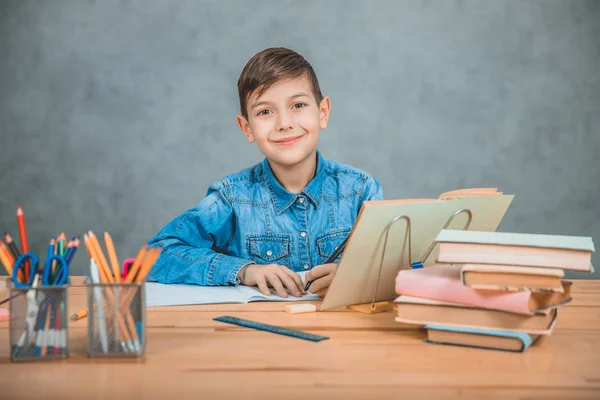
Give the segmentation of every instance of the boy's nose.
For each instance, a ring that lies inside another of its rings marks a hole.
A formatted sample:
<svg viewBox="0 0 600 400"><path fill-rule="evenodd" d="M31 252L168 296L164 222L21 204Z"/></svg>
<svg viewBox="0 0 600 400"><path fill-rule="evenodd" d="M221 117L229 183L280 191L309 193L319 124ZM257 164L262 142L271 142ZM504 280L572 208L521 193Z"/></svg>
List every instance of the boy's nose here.
<svg viewBox="0 0 600 400"><path fill-rule="evenodd" d="M277 127L276 127L278 131L283 131L287 130L292 129L293 121L293 120L292 116L285 112L278 114L277 123Z"/></svg>

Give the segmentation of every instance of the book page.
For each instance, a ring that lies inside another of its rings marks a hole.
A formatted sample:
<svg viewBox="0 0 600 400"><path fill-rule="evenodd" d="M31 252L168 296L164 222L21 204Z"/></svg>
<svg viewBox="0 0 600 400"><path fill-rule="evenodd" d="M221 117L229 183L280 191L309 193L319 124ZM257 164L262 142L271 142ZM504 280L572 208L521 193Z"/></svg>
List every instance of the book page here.
<svg viewBox="0 0 600 400"><path fill-rule="evenodd" d="M238 287L232 286L205 286L181 284L164 284L153 282L146 282L146 307L206 304L237 303L243 303L247 302L247 296L240 291Z"/></svg>

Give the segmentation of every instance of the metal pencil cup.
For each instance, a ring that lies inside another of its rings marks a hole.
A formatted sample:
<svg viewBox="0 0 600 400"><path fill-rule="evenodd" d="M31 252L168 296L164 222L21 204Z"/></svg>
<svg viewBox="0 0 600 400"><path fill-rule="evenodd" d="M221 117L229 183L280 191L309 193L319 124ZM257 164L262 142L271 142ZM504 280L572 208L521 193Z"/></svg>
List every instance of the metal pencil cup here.
<svg viewBox="0 0 600 400"><path fill-rule="evenodd" d="M144 354L146 345L146 320L145 288L144 283L100 283L100 284L87 284L88 308L88 331L87 352L89 357L139 357Z"/></svg>
<svg viewBox="0 0 600 400"><path fill-rule="evenodd" d="M68 358L69 354L68 349L68 285L56 286L39 286L35 288L28 287L20 288L9 282L10 296L10 318L9 322L10 338L11 361L15 362L22 361L37 361Z"/></svg>

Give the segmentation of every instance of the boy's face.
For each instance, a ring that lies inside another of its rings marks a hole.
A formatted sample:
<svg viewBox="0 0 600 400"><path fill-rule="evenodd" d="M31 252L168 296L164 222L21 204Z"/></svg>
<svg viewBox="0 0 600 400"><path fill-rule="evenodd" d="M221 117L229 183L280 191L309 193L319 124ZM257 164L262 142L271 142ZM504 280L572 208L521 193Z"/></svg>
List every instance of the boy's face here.
<svg viewBox="0 0 600 400"><path fill-rule="evenodd" d="M330 100L326 97L317 105L308 79L304 76L298 78L279 81L268 89L259 98L254 92L249 98L247 104L248 120L239 114L237 118L240 128L251 143L256 142L262 153L273 163L288 167L298 164L315 154L319 136L319 131L326 128L330 110Z"/></svg>

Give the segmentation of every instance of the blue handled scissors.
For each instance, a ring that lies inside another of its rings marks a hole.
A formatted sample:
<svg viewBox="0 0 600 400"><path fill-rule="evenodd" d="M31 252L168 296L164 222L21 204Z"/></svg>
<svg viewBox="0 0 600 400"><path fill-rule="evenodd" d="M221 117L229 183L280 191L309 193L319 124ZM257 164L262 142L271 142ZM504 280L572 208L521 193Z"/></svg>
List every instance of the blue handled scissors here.
<svg viewBox="0 0 600 400"><path fill-rule="evenodd" d="M31 287L35 277L39 272L39 258L33 253L29 252L20 256L15 263L13 274L13 279L15 286L20 288ZM59 255L54 255L52 251L49 248L49 253L44 266L42 277L42 283L45 286L60 285L67 283L68 273L68 264L64 257ZM28 281L20 282L17 276L19 269L25 271L25 260L30 259L31 271ZM52 272L52 262L57 261L57 272L54 277L51 278Z"/></svg>

